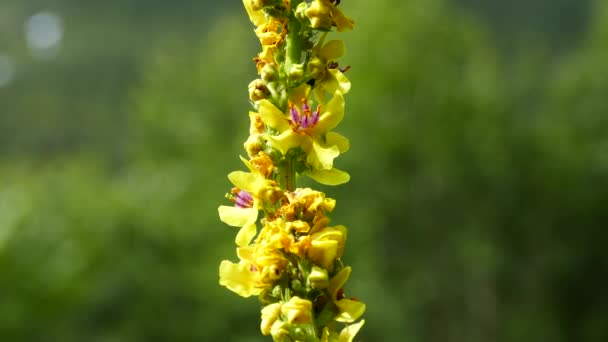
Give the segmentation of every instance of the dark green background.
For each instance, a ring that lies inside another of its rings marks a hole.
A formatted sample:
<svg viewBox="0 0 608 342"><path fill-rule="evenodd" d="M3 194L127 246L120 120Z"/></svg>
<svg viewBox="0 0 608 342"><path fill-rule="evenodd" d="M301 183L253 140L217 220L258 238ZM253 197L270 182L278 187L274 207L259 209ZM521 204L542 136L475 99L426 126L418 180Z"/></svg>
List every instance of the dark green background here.
<svg viewBox="0 0 608 342"><path fill-rule="evenodd" d="M367 303L366 324L356 340L429 342L546 341L608 341L608 258L605 252L608 211L608 5L604 1L342 0L343 9L356 20L356 30L341 35L348 48L343 60L354 88L347 96L347 116L338 130L351 139L352 149L335 162L353 176L351 182L338 188L321 188L339 201L332 222L350 227L344 262L354 267L346 293ZM244 300L218 285L218 263L223 259L236 260L233 241L236 230L218 221L217 209L230 185L225 174L243 167L238 158L248 131L247 83L256 76L252 58L259 48L240 1L81 0L0 0L0 53L15 60L15 80L0 88L0 341L264 341L259 332L259 306L256 299ZM65 34L55 58L37 58L24 43L24 23L32 14L47 10L61 17Z"/></svg>

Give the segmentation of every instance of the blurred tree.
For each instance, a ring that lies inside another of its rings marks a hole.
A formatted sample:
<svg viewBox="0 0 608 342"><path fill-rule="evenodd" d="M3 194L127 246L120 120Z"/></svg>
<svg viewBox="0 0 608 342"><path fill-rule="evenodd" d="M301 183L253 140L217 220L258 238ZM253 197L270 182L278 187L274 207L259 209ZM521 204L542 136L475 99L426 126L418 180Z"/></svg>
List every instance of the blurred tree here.
<svg viewBox="0 0 608 342"><path fill-rule="evenodd" d="M579 49L555 57L549 44L524 42L505 56L481 18L441 1L342 1L345 11L356 18L356 30L346 36L348 75L353 84L342 132L351 138L352 150L337 162L353 176L347 192L327 187L328 194L342 199L333 217L351 229L345 257L353 267L352 291L368 304L368 321L360 336L364 341L605 341L607 337L606 258L604 254L607 192L606 121L608 6L597 0L592 23ZM226 89L243 89L254 74L255 39L242 9L200 25L196 22L205 2L184 1L173 7L164 2L128 1L110 8L98 1L84 8L68 0L53 2L65 10L66 50L54 61L18 59L28 73L0 92L2 103L0 185L0 341L258 341L257 304L245 305L237 298L228 295L217 285L217 264L234 249L233 232L216 218L216 209L230 185L224 173L242 167L236 158L248 125L245 96L234 97ZM17 24L39 9L33 2L0 2L0 17ZM111 39L88 52L86 41L94 30L97 42L108 34ZM123 65L108 75L90 70L105 65ZM172 23L184 19L179 29L172 30ZM49 158L48 151L67 156ZM13 39L7 50L19 45Z"/></svg>

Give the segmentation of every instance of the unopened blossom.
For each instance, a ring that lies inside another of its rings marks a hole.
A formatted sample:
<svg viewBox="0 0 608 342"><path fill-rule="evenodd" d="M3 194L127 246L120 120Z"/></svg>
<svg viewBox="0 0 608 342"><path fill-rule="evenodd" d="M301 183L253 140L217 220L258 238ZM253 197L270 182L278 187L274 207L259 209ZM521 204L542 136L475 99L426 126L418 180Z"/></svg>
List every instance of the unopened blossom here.
<svg viewBox="0 0 608 342"><path fill-rule="evenodd" d="M333 3L329 0L314 0L310 6L305 10L305 14L310 20L312 28L321 28L328 29L334 26L339 32L353 29L353 20L349 18Z"/></svg>
<svg viewBox="0 0 608 342"><path fill-rule="evenodd" d="M280 318L281 310L282 303L274 303L269 305L268 305L261 310L261 327L260 329L263 335L270 335L272 325Z"/></svg>

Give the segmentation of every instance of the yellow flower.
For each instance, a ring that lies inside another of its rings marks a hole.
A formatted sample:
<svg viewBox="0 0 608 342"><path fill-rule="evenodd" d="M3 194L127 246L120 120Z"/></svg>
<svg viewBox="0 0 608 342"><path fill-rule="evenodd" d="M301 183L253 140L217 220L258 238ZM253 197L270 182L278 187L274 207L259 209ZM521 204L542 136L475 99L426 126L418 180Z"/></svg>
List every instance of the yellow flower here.
<svg viewBox="0 0 608 342"><path fill-rule="evenodd" d="M243 297L249 297L253 295L259 295L266 286L261 281L261 275L257 270L252 268L250 264L241 261L238 265L227 260L221 262L219 270L220 279L219 283L234 292Z"/></svg>
<svg viewBox="0 0 608 342"><path fill-rule="evenodd" d="M235 241L238 246L246 246L256 234L256 223L258 215L258 211L263 208L261 206L260 196L270 191L277 191L276 182L265 179L265 176L253 165L245 159L241 158L251 172L236 171L229 174L228 177L235 186L232 199L236 206L219 206L218 211L221 220L230 226L241 227L236 237Z"/></svg>
<svg viewBox="0 0 608 342"><path fill-rule="evenodd" d="M248 297L254 295L259 295L263 290L272 286L280 279L288 262L279 249L281 246L280 242L273 244L255 244L237 248L237 255L241 261L236 264L226 260L222 261L220 265L220 285L224 286L236 293L244 297Z"/></svg>
<svg viewBox="0 0 608 342"><path fill-rule="evenodd" d="M265 246L268 248L282 249L288 253L294 254L300 257L304 257L310 245L310 239L307 235L296 238L296 233L306 233L311 229L306 222L298 221L287 222L280 218L276 219L265 223L256 240L256 244Z"/></svg>
<svg viewBox="0 0 608 342"><path fill-rule="evenodd" d="M270 286L274 284L281 276L288 262L283 255L277 248L277 246L262 244L256 244L249 246L237 248L237 254L241 261L249 264L251 269L259 273L259 280L262 284Z"/></svg>
<svg viewBox="0 0 608 342"><path fill-rule="evenodd" d="M344 298L343 291L343 287L350 275L351 271L351 267L345 267L333 277L330 281L328 289L332 299L340 311L335 321L350 323L356 320L365 312L366 308L365 304L353 299Z"/></svg>
<svg viewBox="0 0 608 342"><path fill-rule="evenodd" d="M315 91L317 98L324 98L326 93L333 94L337 92L344 94L348 93L351 87L351 83L348 79L338 67L336 60L343 56L344 52L344 43L340 40L332 40L322 46L316 46L313 50L314 56L309 64L312 73L316 80L315 85Z"/></svg>
<svg viewBox="0 0 608 342"><path fill-rule="evenodd" d="M346 172L333 168L333 160L341 153L346 152L349 148L349 140L336 132L329 131L340 123L344 115L344 99L341 93L336 92L333 97L325 106L319 105L314 113L305 100L299 110L293 103L288 114L284 114L269 101L265 100L260 100L258 113L265 125L278 133L274 136L269 136L269 142L282 153L286 154L290 149L300 147L307 155L307 163L312 169L305 174L324 184L331 185L337 185L348 181L349 177Z"/></svg>
<svg viewBox="0 0 608 342"><path fill-rule="evenodd" d="M284 40L287 32L284 21L275 18L271 18L266 21L266 23L257 27L255 31L260 41L261 45L266 46L277 46L281 44Z"/></svg>
<svg viewBox="0 0 608 342"><path fill-rule="evenodd" d="M300 324L312 323L312 302L308 300L301 298L297 296L294 296L287 302L282 305L281 310L283 314L287 317L287 322L291 323Z"/></svg>
<svg viewBox="0 0 608 342"><path fill-rule="evenodd" d="M278 209L277 214L289 221L294 221L303 220L307 223L306 230L299 230L304 233L312 234L326 227L329 222L329 218L325 215L335 208L336 201L334 199L325 197L324 193L307 188L299 188L292 192L287 192L284 194L287 201L283 201L283 205Z"/></svg>
<svg viewBox="0 0 608 342"><path fill-rule="evenodd" d="M335 5L330 0L315 0L304 12L305 14L310 20L312 28L318 28L329 29L334 25L339 32L347 30L352 30L354 24L353 20L344 15L344 13Z"/></svg>
<svg viewBox="0 0 608 342"><path fill-rule="evenodd" d="M346 227L342 226L337 226L335 227L327 227L318 232L310 235L311 245L308 251L307 255L313 263L331 272L333 269L335 261L342 256L344 249L344 245L346 238Z"/></svg>

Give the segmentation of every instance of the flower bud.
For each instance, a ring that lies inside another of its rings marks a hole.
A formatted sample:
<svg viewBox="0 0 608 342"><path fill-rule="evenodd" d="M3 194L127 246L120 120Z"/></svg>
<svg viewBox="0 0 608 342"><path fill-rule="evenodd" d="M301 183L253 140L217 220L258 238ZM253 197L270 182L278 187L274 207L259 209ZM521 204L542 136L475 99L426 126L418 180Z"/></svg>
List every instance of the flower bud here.
<svg viewBox="0 0 608 342"><path fill-rule="evenodd" d="M305 12L308 7L308 5L306 2L302 2L296 7L295 12L295 17L300 20L304 19L306 16Z"/></svg>
<svg viewBox="0 0 608 342"><path fill-rule="evenodd" d="M312 303L308 300L303 299L297 296L293 296L288 302L283 304L281 308L281 312L287 317L287 322L292 323L300 324L304 324L312 322Z"/></svg>
<svg viewBox="0 0 608 342"><path fill-rule="evenodd" d="M249 3L252 10L257 11L262 10L263 8L266 4L264 0L245 0Z"/></svg>
<svg viewBox="0 0 608 342"><path fill-rule="evenodd" d="M274 204L280 199L283 197L283 191L278 187L269 187L262 189L258 194L258 196L264 201L266 201L272 204Z"/></svg>
<svg viewBox="0 0 608 342"><path fill-rule="evenodd" d="M273 340L278 341L282 341L287 337L288 337L290 333L289 330L289 326L287 323L280 320L276 320L272 325L270 331L271 336L273 337Z"/></svg>
<svg viewBox="0 0 608 342"><path fill-rule="evenodd" d="M261 310L261 323L260 328L263 335L270 335L272 325L277 321L281 312L281 303L274 303L269 305L268 305Z"/></svg>
<svg viewBox="0 0 608 342"><path fill-rule="evenodd" d="M308 66L308 71L311 77L318 79L322 78L324 76L326 67L325 63L318 57L314 57L309 61Z"/></svg>
<svg viewBox="0 0 608 342"><path fill-rule="evenodd" d="M248 85L249 93L249 97L251 101L256 102L269 97L270 93L270 92L267 86L266 82L260 79L257 79L253 81Z"/></svg>
<svg viewBox="0 0 608 342"><path fill-rule="evenodd" d="M250 157L256 156L259 152L263 150L264 146L264 145L260 140L260 139L259 135L255 134L256 135L251 135L244 144L244 147Z"/></svg>
<svg viewBox="0 0 608 342"><path fill-rule="evenodd" d="M304 75L304 68L303 64L293 64L290 68L290 69L288 73L290 79L294 81L298 81L301 80Z"/></svg>
<svg viewBox="0 0 608 342"><path fill-rule="evenodd" d="M298 291L299 292L304 290L304 287L301 281L296 279L291 282L291 287L294 291Z"/></svg>
<svg viewBox="0 0 608 342"><path fill-rule="evenodd" d="M267 155L269 156L273 163L277 164L280 160L281 160L282 156L281 152L275 148L269 145L266 145L264 150L263 152Z"/></svg>
<svg viewBox="0 0 608 342"><path fill-rule="evenodd" d="M313 265L311 272L308 277L308 281L313 289L321 290L326 288L329 286L329 282L327 270Z"/></svg>
<svg viewBox="0 0 608 342"><path fill-rule="evenodd" d="M270 63L266 63L262 68L260 72L261 76L262 79L267 82L272 82L276 80L277 72L275 65Z"/></svg>
<svg viewBox="0 0 608 342"><path fill-rule="evenodd" d="M316 0L304 11L305 15L309 18L312 28L321 28L330 29L332 26L332 20L330 14L330 8L322 1Z"/></svg>

